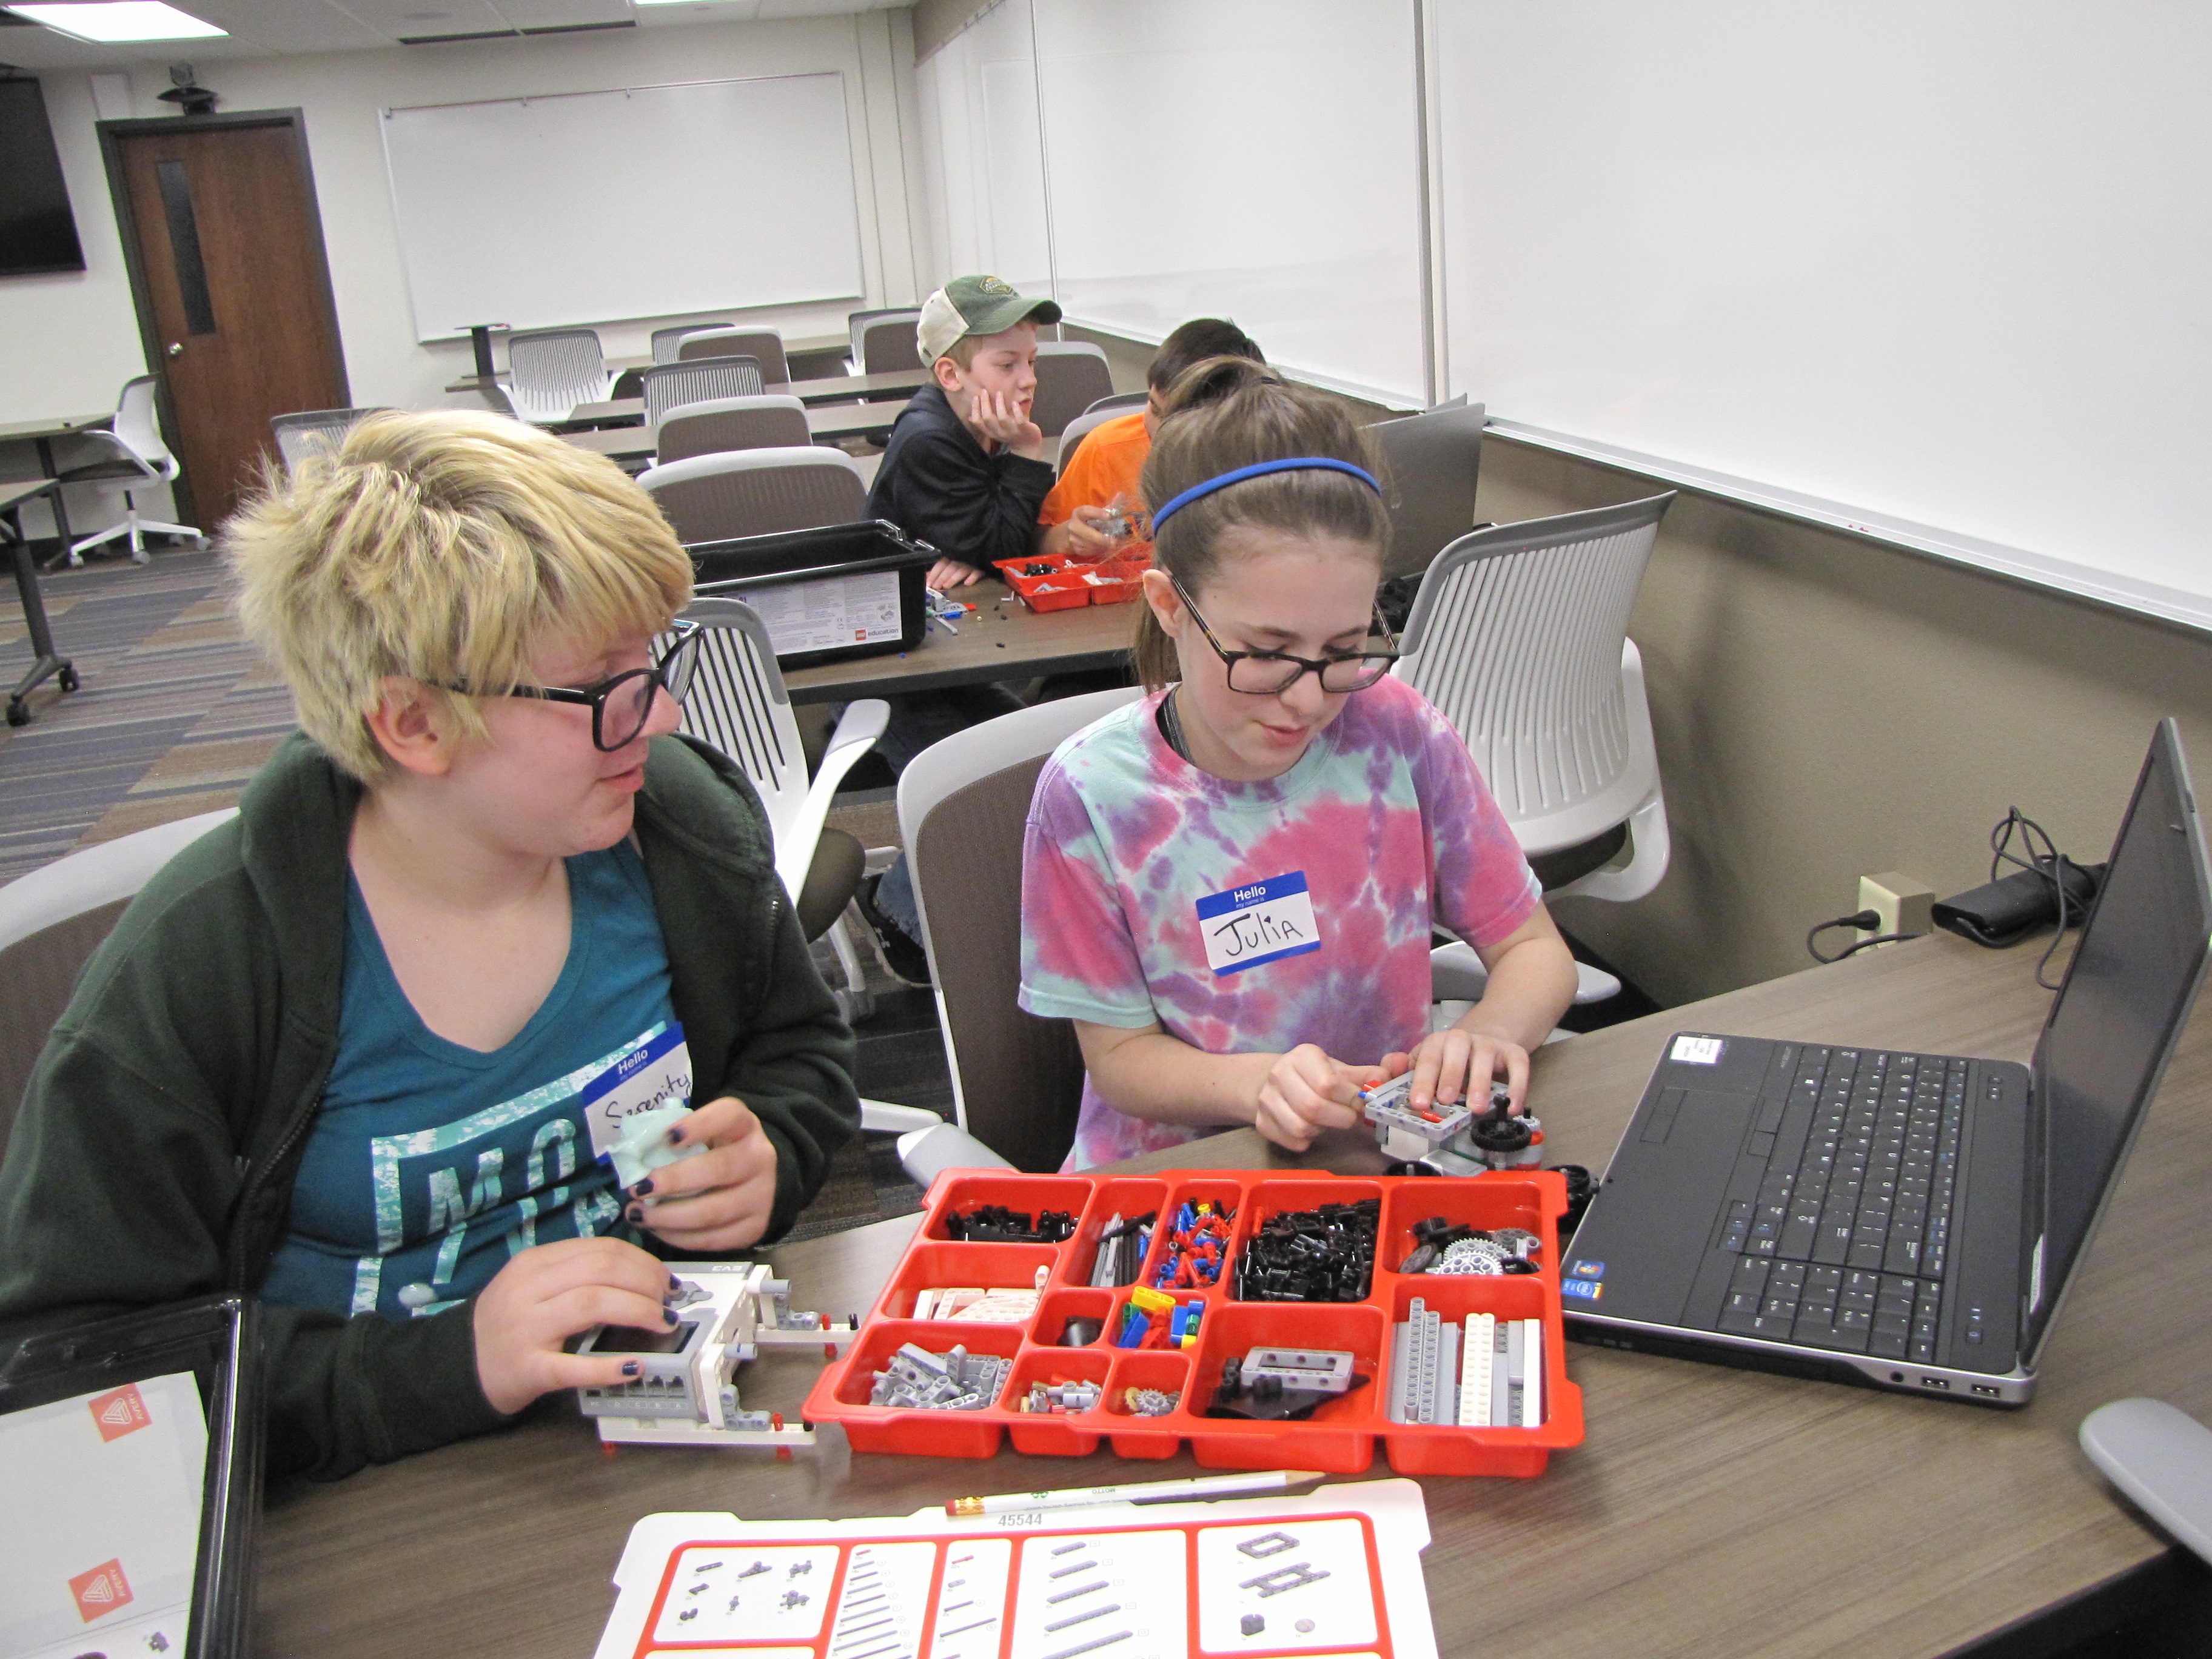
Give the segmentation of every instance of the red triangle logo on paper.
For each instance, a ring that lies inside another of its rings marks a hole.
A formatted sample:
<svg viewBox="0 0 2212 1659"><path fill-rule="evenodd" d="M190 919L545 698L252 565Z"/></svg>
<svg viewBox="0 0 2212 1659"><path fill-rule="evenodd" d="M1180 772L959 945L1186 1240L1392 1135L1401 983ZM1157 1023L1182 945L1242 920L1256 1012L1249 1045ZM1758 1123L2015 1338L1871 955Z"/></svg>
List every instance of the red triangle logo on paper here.
<svg viewBox="0 0 2212 1659"><path fill-rule="evenodd" d="M69 1580L70 1588L83 1621L88 1622L131 1601L133 1598L118 1559L112 1560Z"/></svg>
<svg viewBox="0 0 2212 1659"><path fill-rule="evenodd" d="M151 1418L136 1385L126 1385L121 1389L92 1398L88 1403L103 1442L109 1442L149 1425Z"/></svg>

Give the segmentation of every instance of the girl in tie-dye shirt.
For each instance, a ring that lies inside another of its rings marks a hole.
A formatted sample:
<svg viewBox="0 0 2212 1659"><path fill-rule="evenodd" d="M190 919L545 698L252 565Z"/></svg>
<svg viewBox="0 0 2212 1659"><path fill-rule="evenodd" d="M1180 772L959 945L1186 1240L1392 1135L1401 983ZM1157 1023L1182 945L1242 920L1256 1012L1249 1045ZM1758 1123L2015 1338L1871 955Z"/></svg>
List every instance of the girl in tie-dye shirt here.
<svg viewBox="0 0 2212 1659"><path fill-rule="evenodd" d="M1453 730L1417 692L1389 676L1389 641L1372 635L1373 602L1388 523L1368 442L1340 402L1238 360L1213 360L1178 381L1142 478L1157 536L1139 620L1139 669L1151 692L1063 743L1042 772L1026 826L1021 1005L1036 1015L1073 1019L1089 1071L1069 1168L1085 1168L1243 1123L1297 1151L1323 1129L1358 1124L1358 1088L1412 1068L1417 1107L1503 1073L1520 1109L1529 1054L1572 999L1575 969L1516 842ZM1449 1030L1426 1036L1432 927L1473 944L1491 971L1485 1000Z"/></svg>

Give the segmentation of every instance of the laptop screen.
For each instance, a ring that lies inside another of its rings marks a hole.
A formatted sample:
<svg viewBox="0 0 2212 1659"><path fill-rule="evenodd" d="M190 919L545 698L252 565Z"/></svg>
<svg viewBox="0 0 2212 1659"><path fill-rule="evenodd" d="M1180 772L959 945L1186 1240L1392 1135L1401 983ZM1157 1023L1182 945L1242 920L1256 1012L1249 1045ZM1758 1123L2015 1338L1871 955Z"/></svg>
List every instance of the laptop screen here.
<svg viewBox="0 0 2212 1659"><path fill-rule="evenodd" d="M2212 878L2178 735L2171 719L2160 722L2101 889L2039 1040L2033 1066L2043 1118L2045 1230L2030 1247L2023 1351L2034 1353L2063 1285L2096 1221L2097 1214L2195 1000L2212 942Z"/></svg>

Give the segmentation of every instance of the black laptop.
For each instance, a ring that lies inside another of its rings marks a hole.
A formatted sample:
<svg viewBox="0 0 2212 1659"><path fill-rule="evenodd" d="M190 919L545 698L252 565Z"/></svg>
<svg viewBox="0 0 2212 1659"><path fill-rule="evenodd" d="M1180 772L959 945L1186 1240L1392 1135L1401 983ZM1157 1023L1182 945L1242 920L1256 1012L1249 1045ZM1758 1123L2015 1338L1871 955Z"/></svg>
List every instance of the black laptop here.
<svg viewBox="0 0 2212 1659"><path fill-rule="evenodd" d="M1564 1260L1563 1288L1571 1336L1607 1346L2008 1406L2032 1398L2037 1357L2186 1021L2212 955L2212 872L2173 721L2158 726L2101 888L2029 1065L1686 1031L1672 1038Z"/></svg>

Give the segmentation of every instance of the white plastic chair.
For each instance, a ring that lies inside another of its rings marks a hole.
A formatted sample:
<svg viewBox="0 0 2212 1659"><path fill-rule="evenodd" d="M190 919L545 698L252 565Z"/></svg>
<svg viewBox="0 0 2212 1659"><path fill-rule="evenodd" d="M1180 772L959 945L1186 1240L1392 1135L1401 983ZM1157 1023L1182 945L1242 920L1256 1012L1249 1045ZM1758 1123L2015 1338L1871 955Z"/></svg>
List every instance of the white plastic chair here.
<svg viewBox="0 0 2212 1659"><path fill-rule="evenodd" d="M1039 343L1035 367L1037 380L1030 416L1048 439L1062 435L1068 424L1103 398L1112 395L1111 371L1103 349L1089 342L1047 341Z"/></svg>
<svg viewBox="0 0 2212 1659"><path fill-rule="evenodd" d="M850 355L846 363L848 373L854 375L898 369L927 367L921 363L917 332L921 314L919 308L880 308L849 313ZM884 331L872 347L877 360L871 362L870 333L879 326ZM898 342L902 328L907 342L902 348Z"/></svg>
<svg viewBox="0 0 2212 1659"><path fill-rule="evenodd" d="M1632 503L1482 530L1461 538L1436 558L1423 580L1404 630L1396 673L1435 704L1462 737L1525 852L1534 857L1583 845L1626 823L1630 854L1625 865L1614 860L1555 889L1551 895L1628 902L1650 892L1665 873L1670 854L1667 820L1639 654L1626 627L1670 492Z"/></svg>
<svg viewBox="0 0 2212 1659"><path fill-rule="evenodd" d="M726 326L720 324L693 322L654 330L650 336L650 349L653 362L657 365L677 362L680 343L685 337L705 330Z"/></svg>
<svg viewBox="0 0 2212 1659"><path fill-rule="evenodd" d="M789 394L763 394L711 399L674 406L664 412L656 429L656 464L666 465L696 456L753 448L811 447L811 434L803 403Z"/></svg>
<svg viewBox="0 0 2212 1659"><path fill-rule="evenodd" d="M879 699L862 699L846 707L811 783L799 733L767 625L751 606L732 598L698 599L683 615L705 629L693 682L684 704L681 729L707 742L735 762L752 781L769 817L775 844L777 871L795 903L813 863L836 789L854 764L874 745L888 719L889 705ZM848 1021L864 1018L872 1008L848 922L841 917L829 931L847 982L837 997Z"/></svg>
<svg viewBox="0 0 2212 1659"><path fill-rule="evenodd" d="M1133 394L1122 398L1100 400L1068 422L1060 435L1055 472L1064 475L1071 459L1085 437L1099 425L1139 412L1146 401L1145 394Z"/></svg>
<svg viewBox="0 0 2212 1659"><path fill-rule="evenodd" d="M735 325L718 325L690 330L678 342L674 361L688 361L706 357L744 356L755 359L766 386L785 385L790 379L786 352L780 330Z"/></svg>
<svg viewBox="0 0 2212 1659"><path fill-rule="evenodd" d="M123 387L111 430L87 430L78 435L84 441L103 446L108 453L99 460L65 470L60 474L64 483L90 483L104 490L120 491L125 501L125 518L117 525L75 542L69 550L68 564L78 567L86 550L126 536L134 563L148 562L143 538L148 532L188 538L204 548L207 537L196 527L141 519L136 506L136 493L150 486L174 481L180 469L160 434L155 403L155 376L134 377Z"/></svg>
<svg viewBox="0 0 2212 1659"><path fill-rule="evenodd" d="M503 389L516 416L541 426L569 421L577 404L607 400L612 382L597 333L592 329L549 329L514 333L508 338L509 378Z"/></svg>
<svg viewBox="0 0 2212 1659"><path fill-rule="evenodd" d="M647 368L641 376L641 392L644 402L646 425L656 428L668 411L683 405L729 398L762 395L765 390L759 362L749 356L725 356L685 360Z"/></svg>
<svg viewBox="0 0 2212 1659"><path fill-rule="evenodd" d="M272 433L283 464L289 470L310 454L331 453L342 445L352 425L368 415L383 411L377 406L283 414L270 417Z"/></svg>
<svg viewBox="0 0 2212 1659"><path fill-rule="evenodd" d="M638 483L653 496L681 542L689 544L857 521L866 518L867 484L864 471L853 457L827 447L810 446L715 453L657 465L639 475Z"/></svg>

